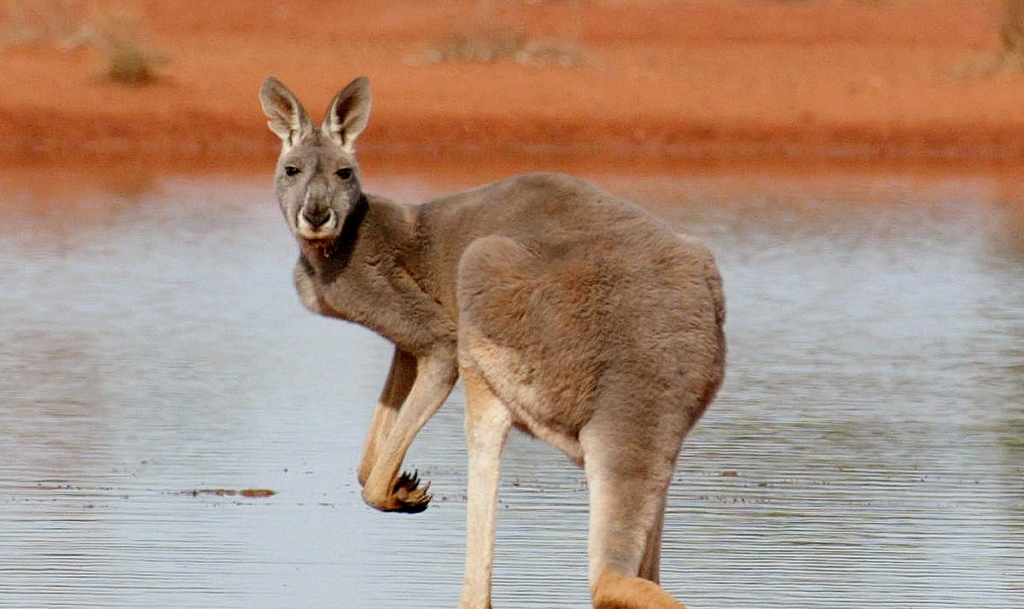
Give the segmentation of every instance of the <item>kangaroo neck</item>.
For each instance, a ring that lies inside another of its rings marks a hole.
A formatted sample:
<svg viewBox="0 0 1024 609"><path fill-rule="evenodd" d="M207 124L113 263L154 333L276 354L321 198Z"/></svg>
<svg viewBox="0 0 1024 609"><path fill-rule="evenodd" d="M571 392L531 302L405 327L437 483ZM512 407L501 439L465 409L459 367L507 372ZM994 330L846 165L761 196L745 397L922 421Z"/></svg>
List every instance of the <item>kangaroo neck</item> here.
<svg viewBox="0 0 1024 609"><path fill-rule="evenodd" d="M412 226L411 215L405 207L386 199L363 193L345 218L339 235L330 241L322 242L300 241L301 257L324 279L328 281L332 278L345 273L354 265L360 264L399 263L405 256L412 237Z"/></svg>

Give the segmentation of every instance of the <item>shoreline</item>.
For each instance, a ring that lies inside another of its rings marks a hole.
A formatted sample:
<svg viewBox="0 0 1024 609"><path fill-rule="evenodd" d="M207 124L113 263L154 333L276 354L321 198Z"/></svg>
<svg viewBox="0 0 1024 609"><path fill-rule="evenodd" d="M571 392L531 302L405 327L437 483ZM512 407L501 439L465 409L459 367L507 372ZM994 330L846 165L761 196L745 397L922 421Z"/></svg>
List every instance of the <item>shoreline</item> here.
<svg viewBox="0 0 1024 609"><path fill-rule="evenodd" d="M567 133L562 137L503 140L483 128L475 136L472 124L462 123L462 137L423 141L379 138L371 127L362 137L356 150L361 160L430 158L470 162L499 159L548 160L554 165L577 164L616 167L632 164L659 166L692 166L762 164L769 166L797 164L841 169L845 167L914 167L940 170L944 167L1024 168L1024 128L978 127L907 129L898 132L823 125L810 129L781 129L762 126L732 126L717 129L688 125L674 131L662 131L657 141L644 141L611 128L589 141L584 133ZM62 136L40 137L40 129L5 129L0 115L0 168L12 169L32 165L97 167L127 165L177 168L198 172L274 164L279 150L279 141L270 134L249 133L250 129L218 129L218 138L183 138L172 132L136 133L120 128L119 133L96 135L78 129L75 139ZM518 125L534 134L544 133L545 125ZM412 132L416 129L392 125L392 132Z"/></svg>

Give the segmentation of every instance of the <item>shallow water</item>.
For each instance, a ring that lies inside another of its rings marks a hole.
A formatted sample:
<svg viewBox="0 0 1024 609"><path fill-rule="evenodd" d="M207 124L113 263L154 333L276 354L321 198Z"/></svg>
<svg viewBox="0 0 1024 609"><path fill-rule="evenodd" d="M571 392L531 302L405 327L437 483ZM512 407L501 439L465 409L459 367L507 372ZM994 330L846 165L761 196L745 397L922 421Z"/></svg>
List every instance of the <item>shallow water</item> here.
<svg viewBox="0 0 1024 609"><path fill-rule="evenodd" d="M421 515L380 514L361 504L355 476L363 435L389 360L390 346L364 329L308 315L298 304L289 279L295 251L264 178L168 177L98 189L42 191L2 175L0 194L0 607L456 607L461 584L465 473L460 392L426 428L406 461L432 483L434 503ZM663 553L663 584L690 607L1024 607L1024 210L1019 182L985 176L801 176L739 173L642 177L594 176L605 187L631 195L714 247L726 282L730 357L727 381L718 400L687 440L670 497ZM506 449L495 574L495 607L586 607L586 498L582 475L557 451L518 435ZM373 178L371 188L406 199L418 199L445 187L417 174ZM246 489L272 489L270 498L210 493Z"/></svg>

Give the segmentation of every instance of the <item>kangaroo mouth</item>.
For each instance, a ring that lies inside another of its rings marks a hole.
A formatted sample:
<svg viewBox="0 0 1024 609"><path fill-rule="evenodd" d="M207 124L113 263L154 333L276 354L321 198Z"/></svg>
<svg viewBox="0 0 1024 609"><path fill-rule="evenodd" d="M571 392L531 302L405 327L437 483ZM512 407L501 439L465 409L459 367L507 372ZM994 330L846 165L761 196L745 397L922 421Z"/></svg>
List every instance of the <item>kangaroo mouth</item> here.
<svg viewBox="0 0 1024 609"><path fill-rule="evenodd" d="M295 224L297 236L308 241L323 241L332 239L337 236L339 229L339 222L337 214L330 208L323 210L311 210L303 208L297 213Z"/></svg>

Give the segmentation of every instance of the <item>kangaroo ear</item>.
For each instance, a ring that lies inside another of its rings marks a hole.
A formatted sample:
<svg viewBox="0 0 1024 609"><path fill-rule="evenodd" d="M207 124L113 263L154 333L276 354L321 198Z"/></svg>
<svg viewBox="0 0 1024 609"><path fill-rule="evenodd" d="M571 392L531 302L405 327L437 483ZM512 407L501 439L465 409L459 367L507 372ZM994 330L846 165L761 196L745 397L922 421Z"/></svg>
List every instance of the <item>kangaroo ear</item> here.
<svg viewBox="0 0 1024 609"><path fill-rule="evenodd" d="M356 139L366 126L369 115L371 103L371 94L368 78L360 77L353 81L337 94L332 102L323 123L322 131L349 153L354 152L354 144Z"/></svg>
<svg viewBox="0 0 1024 609"><path fill-rule="evenodd" d="M304 137L312 133L313 127L303 107L291 92L279 81L271 76L264 81L260 91L260 98L263 110L268 119L268 125L271 131L278 135L287 149L294 146Z"/></svg>

